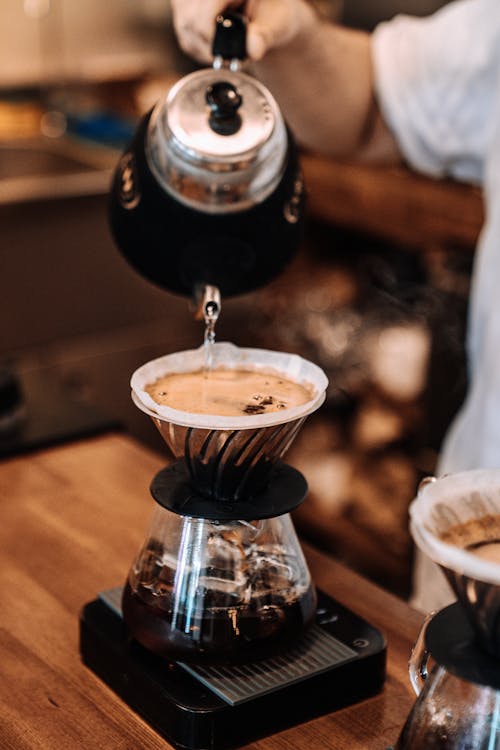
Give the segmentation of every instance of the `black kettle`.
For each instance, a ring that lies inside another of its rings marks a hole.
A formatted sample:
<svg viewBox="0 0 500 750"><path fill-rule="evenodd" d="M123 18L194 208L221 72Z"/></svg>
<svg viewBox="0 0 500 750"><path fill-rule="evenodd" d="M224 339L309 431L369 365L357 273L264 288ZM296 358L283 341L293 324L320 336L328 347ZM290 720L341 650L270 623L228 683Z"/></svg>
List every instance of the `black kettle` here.
<svg viewBox="0 0 500 750"><path fill-rule="evenodd" d="M230 13L217 17L213 48L214 67L199 70L181 79L141 122L133 142L120 161L114 177L111 195L111 226L117 245L125 257L138 272L156 284L172 292L192 296L199 287L214 285L226 297L259 288L277 275L293 255L301 239L304 202L304 192L296 148L276 102L268 90L255 78L241 71L241 64L245 57L246 26L242 15Z"/></svg>

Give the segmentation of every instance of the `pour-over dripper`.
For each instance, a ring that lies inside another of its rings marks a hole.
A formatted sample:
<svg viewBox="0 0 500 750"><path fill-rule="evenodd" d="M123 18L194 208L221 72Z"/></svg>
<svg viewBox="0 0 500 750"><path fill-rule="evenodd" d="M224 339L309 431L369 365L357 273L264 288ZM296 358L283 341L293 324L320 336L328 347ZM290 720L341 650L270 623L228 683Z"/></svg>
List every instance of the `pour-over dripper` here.
<svg viewBox="0 0 500 750"><path fill-rule="evenodd" d="M157 503L149 533L129 573L122 601L124 619L133 637L148 649L170 660L211 662L244 661L267 656L294 640L313 622L316 606L315 589L289 514L255 520L206 518L169 510L157 496Z"/></svg>
<svg viewBox="0 0 500 750"><path fill-rule="evenodd" d="M169 355L143 365L132 375L132 398L139 408L149 414L178 461L157 474L150 488L158 505L148 537L129 574L123 598L123 615L133 636L146 647L170 659L213 661L238 661L262 657L296 637L313 621L316 601L315 590L289 514L304 498L308 487L300 472L279 462L307 416L324 401L327 379L321 369L298 356L256 349L242 349L227 343L211 344L210 365L215 368L271 372L296 383L307 384L311 396L305 404L271 413L231 416L217 416L184 412L157 404L145 389L164 374L203 371L206 363L206 347Z"/></svg>
<svg viewBox="0 0 500 750"><path fill-rule="evenodd" d="M416 498L410 506L410 529L415 542L420 549L441 567L476 633L479 643L491 654L500 657L500 563L482 559L467 549L480 543L499 541L498 532L500 528L500 470L482 469L449 475L433 481L424 480ZM447 541L452 535L455 542Z"/></svg>
<svg viewBox="0 0 500 750"><path fill-rule="evenodd" d="M294 382L307 384L312 389L312 396L306 403L274 413L229 417L184 412L156 403L146 390L146 386L167 373L195 372L203 369L206 361L206 347L175 353L147 363L134 372L131 380L132 396L136 406L149 415L175 457L184 459L193 487L206 496L219 500L236 500L258 494L266 485L273 469L288 449L307 416L318 408L324 402L327 378L320 368L299 356L266 350L240 348L228 343L212 344L211 364L213 368L246 369L275 372Z"/></svg>

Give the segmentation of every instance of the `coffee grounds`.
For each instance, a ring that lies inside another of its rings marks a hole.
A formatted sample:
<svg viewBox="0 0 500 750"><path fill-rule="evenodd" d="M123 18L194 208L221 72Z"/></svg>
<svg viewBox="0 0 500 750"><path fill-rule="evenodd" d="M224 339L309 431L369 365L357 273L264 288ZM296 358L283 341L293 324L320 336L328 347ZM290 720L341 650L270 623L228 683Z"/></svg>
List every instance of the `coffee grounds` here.
<svg viewBox="0 0 500 750"><path fill-rule="evenodd" d="M456 545L463 548L472 548L487 543L496 542L500 537L500 515L486 514L484 516L470 519L466 522L453 525L439 536L445 542Z"/></svg>
<svg viewBox="0 0 500 750"><path fill-rule="evenodd" d="M208 372L200 370L190 373L170 373L146 386L146 390L157 403L177 409L194 413L220 415L261 415L287 409L306 403L314 394L314 388L307 383L297 383L272 373L253 370L244 370L216 368Z"/></svg>
<svg viewBox="0 0 500 750"><path fill-rule="evenodd" d="M265 406L262 404L247 404L243 409L242 411L247 414L253 415L257 414L261 414L265 413Z"/></svg>

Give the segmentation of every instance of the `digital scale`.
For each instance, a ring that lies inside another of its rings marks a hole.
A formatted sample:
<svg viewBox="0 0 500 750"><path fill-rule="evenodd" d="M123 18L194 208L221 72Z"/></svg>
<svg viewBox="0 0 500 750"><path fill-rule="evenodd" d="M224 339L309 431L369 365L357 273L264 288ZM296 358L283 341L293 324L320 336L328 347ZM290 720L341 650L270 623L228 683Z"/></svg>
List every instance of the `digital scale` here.
<svg viewBox="0 0 500 750"><path fill-rule="evenodd" d="M385 679L386 641L379 631L319 590L316 622L299 641L287 650L272 658L237 665L203 666L167 661L148 651L129 637L121 613L121 586L104 592L84 607L80 622L80 649L83 662L155 730L176 748L184 750L220 750L239 747L254 740L349 705L380 692Z"/></svg>

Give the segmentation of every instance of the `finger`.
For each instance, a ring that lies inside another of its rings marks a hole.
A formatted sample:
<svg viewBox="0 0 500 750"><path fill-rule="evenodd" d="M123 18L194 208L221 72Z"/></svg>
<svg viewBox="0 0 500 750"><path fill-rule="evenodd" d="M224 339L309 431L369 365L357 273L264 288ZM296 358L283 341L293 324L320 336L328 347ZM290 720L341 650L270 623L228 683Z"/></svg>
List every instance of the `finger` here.
<svg viewBox="0 0 500 750"><path fill-rule="evenodd" d="M246 8L249 21L247 32L247 49L249 57L254 60L260 60L269 49L279 45L289 34L289 28L292 23L293 5L283 0L248 0Z"/></svg>
<svg viewBox="0 0 500 750"><path fill-rule="evenodd" d="M186 54L201 64L210 66L213 61L212 47L211 42L196 38L191 38L189 44L184 46L181 43L181 47Z"/></svg>
<svg viewBox="0 0 500 750"><path fill-rule="evenodd" d="M248 9L250 21L247 32L247 49L250 59L259 60L271 49L279 47L288 43L299 34L304 25L309 23L314 14L311 6L301 0L260 0L249 0Z"/></svg>
<svg viewBox="0 0 500 750"><path fill-rule="evenodd" d="M221 4L223 0L171 0L172 6L172 19L178 42L184 52L200 61L206 62L211 59L211 31L205 19L207 8L213 8L213 12L217 14L217 9Z"/></svg>
<svg viewBox="0 0 500 750"><path fill-rule="evenodd" d="M250 23L247 30L247 37L246 46L248 58L254 61L259 61L264 57L269 47L265 34L261 29Z"/></svg>

